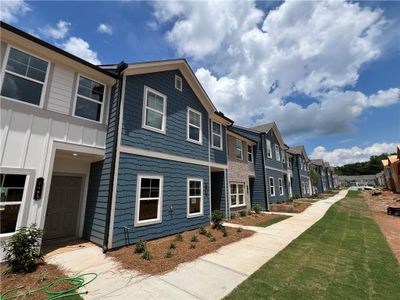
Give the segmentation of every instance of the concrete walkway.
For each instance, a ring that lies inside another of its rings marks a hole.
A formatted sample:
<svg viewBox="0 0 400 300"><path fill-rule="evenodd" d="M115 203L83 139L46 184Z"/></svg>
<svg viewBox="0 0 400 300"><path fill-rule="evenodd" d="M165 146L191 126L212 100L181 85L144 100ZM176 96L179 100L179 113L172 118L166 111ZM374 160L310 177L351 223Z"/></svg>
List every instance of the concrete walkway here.
<svg viewBox="0 0 400 300"><path fill-rule="evenodd" d="M183 264L176 269L163 275L155 276L141 275L134 271L120 270L117 263L103 254L100 248L93 247L57 255L47 258L48 262L62 266L69 275L76 275L80 273L93 272L98 273L98 278L87 286L88 292L84 299L220 299L227 295L237 286L315 223L322 218L331 205L345 197L348 191L342 191L330 198L316 202L303 212L292 217L267 227L240 226L257 232L253 236L223 247L212 253L201 257L192 262ZM227 224L225 225L236 227L240 225Z"/></svg>

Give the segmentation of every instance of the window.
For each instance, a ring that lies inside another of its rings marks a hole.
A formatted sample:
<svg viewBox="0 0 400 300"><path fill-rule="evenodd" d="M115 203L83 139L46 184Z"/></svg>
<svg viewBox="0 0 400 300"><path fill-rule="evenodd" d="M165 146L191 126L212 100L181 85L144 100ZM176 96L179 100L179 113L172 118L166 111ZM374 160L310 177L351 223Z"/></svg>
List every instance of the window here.
<svg viewBox="0 0 400 300"><path fill-rule="evenodd" d="M163 180L162 176L144 176L138 175L138 189L137 196L135 225L144 225L157 223L161 222L162 193L163 184Z"/></svg>
<svg viewBox="0 0 400 300"><path fill-rule="evenodd" d="M305 183L303 180L302 185L302 191L303 195L306 193L305 188Z"/></svg>
<svg viewBox="0 0 400 300"><path fill-rule="evenodd" d="M291 169L291 158L288 158L287 163L288 161L288 168Z"/></svg>
<svg viewBox="0 0 400 300"><path fill-rule="evenodd" d="M175 75L175 87L177 90L182 91L182 78L179 76Z"/></svg>
<svg viewBox="0 0 400 300"><path fill-rule="evenodd" d="M144 105L143 114L142 118L143 122L142 126L147 129L161 133L165 133L166 123L166 105L167 97L164 95L148 87L145 87L144 96L144 102L143 100Z"/></svg>
<svg viewBox="0 0 400 300"><path fill-rule="evenodd" d="M253 162L253 147L250 145L247 146L248 150L248 162Z"/></svg>
<svg viewBox="0 0 400 300"><path fill-rule="evenodd" d="M283 182L282 178L278 178L278 184L279 190L279 194L282 195L284 194L283 186Z"/></svg>
<svg viewBox="0 0 400 300"><path fill-rule="evenodd" d="M281 152L282 156L282 162L285 163L286 162L285 153L282 149L282 154Z"/></svg>
<svg viewBox="0 0 400 300"><path fill-rule="evenodd" d="M188 192L187 191L188 196L187 201L188 201L187 208L187 216L190 217L200 216L203 215L203 180L201 179L196 179L188 178L188 182L187 186Z"/></svg>
<svg viewBox="0 0 400 300"><path fill-rule="evenodd" d="M2 96L27 103L38 106L40 106L47 74L48 66L48 62L18 50L14 48L10 48L6 66L5 66L3 82L1 92Z"/></svg>
<svg viewBox="0 0 400 300"><path fill-rule="evenodd" d="M231 207L245 206L244 195L244 184L242 183L233 183L231 184L230 185L230 189L231 203Z"/></svg>
<svg viewBox="0 0 400 300"><path fill-rule="evenodd" d="M267 156L268 158L272 158L272 154L271 141L267 139L266 141L267 147Z"/></svg>
<svg viewBox="0 0 400 300"><path fill-rule="evenodd" d="M273 177L269 177L269 181L270 193L271 196L275 196L275 190L274 183L274 179Z"/></svg>
<svg viewBox="0 0 400 300"><path fill-rule="evenodd" d="M235 154L237 159L242 160L243 160L243 146L242 141L241 141L237 139L235 141Z"/></svg>
<svg viewBox="0 0 400 300"><path fill-rule="evenodd" d="M87 119L100 122L101 121L102 109L105 91L105 86L97 82L82 76L79 76L79 81L76 98L75 108L74 115Z"/></svg>
<svg viewBox="0 0 400 300"><path fill-rule="evenodd" d="M222 150L222 128L221 124L212 121L212 147L218 149Z"/></svg>
<svg viewBox="0 0 400 300"><path fill-rule="evenodd" d="M276 160L279 161L280 161L280 150L279 145L275 144L275 150Z"/></svg>
<svg viewBox="0 0 400 300"><path fill-rule="evenodd" d="M18 219L23 199L26 180L26 175L8 174L0 174L0 192L1 196L0 205L0 218L1 220L0 225L1 229L0 233L2 234L15 232L17 228Z"/></svg>
<svg viewBox="0 0 400 300"><path fill-rule="evenodd" d="M202 132L201 128L202 124L201 120L202 116L201 113L198 112L190 108L188 108L187 115L187 137L188 141L189 141L201 144L202 142Z"/></svg>

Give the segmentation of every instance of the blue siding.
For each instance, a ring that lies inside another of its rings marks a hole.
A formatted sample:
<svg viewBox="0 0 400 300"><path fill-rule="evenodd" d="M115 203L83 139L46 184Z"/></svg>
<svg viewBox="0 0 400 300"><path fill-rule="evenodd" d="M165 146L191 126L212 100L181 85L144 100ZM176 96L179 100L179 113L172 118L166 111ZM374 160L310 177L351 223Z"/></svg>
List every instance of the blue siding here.
<svg viewBox="0 0 400 300"><path fill-rule="evenodd" d="M208 161L208 116L207 112L179 71L170 71L128 76L126 80L125 98L122 137L122 144L149 150L162 152L200 160ZM144 86L147 86L167 96L167 106L166 134L158 133L142 128L142 114L143 108ZM192 108L202 113L202 145L192 143L187 141L187 107ZM175 88L175 75L183 77L183 88L182 92Z"/></svg>
<svg viewBox="0 0 400 300"><path fill-rule="evenodd" d="M293 158L292 173L293 171L293 187L292 192L293 196L305 197L309 197L310 196L309 191L307 188L307 183L309 186L309 171L303 169L303 171L300 166L301 166L300 159L303 159L304 164L305 162L304 157L301 155L294 155ZM303 193L303 189L302 188L303 182L306 183L306 193Z"/></svg>
<svg viewBox="0 0 400 300"><path fill-rule="evenodd" d="M276 138L273 132L273 130L271 130L265 135L266 139L267 139L271 141L272 154L272 158L268 158L267 156L267 152L265 150L265 162L266 166L267 166L279 169L286 170L286 164L282 164L282 154L281 156L282 151ZM280 161L276 161L276 156L275 145L278 145L280 153Z"/></svg>
<svg viewBox="0 0 400 300"><path fill-rule="evenodd" d="M110 101L110 107L106 140L105 159L91 164L86 207L83 233L83 237L97 244L102 244L104 240L106 222L107 206L110 190L112 187L111 176L112 166L112 157L115 145L114 146L114 141L116 130L116 124L119 101L119 83L118 83L112 87Z"/></svg>
<svg viewBox="0 0 400 300"><path fill-rule="evenodd" d="M287 195L285 191L284 182L284 173L278 171L272 170L267 169L267 176L268 196L269 203L272 203L284 201L287 199ZM275 194L275 196L271 196L270 189L269 178L272 177L274 178ZM283 189L284 193L281 196L279 192L279 187L278 178L282 179Z"/></svg>
<svg viewBox="0 0 400 300"><path fill-rule="evenodd" d="M211 147L211 136L210 139L210 161L213 162L221 164L227 164L227 160L226 141L226 126L223 126L222 124L222 143L223 147L222 150L216 149ZM212 123L210 120L210 137L212 132L211 127Z"/></svg>
<svg viewBox="0 0 400 300"><path fill-rule="evenodd" d="M117 188L117 198L115 212L113 242L113 247L118 247L126 244L124 233L124 226L128 226L132 229L129 232L129 242L133 243L138 240L148 240L174 234L180 232L197 228L208 223L209 219L210 202L208 195L204 195L204 216L192 218L187 218L187 177L194 177L203 178L203 182L209 186L209 168L206 166L202 166L135 155L125 153L121 153L120 158L120 165ZM133 227L135 215L137 175L142 174L162 175L164 180L163 189L162 223L138 227Z"/></svg>
<svg viewBox="0 0 400 300"><path fill-rule="evenodd" d="M226 186L224 178L224 172L222 171L220 172L212 172L211 175L211 194L212 210L221 210L224 214L225 218L227 205L226 204Z"/></svg>

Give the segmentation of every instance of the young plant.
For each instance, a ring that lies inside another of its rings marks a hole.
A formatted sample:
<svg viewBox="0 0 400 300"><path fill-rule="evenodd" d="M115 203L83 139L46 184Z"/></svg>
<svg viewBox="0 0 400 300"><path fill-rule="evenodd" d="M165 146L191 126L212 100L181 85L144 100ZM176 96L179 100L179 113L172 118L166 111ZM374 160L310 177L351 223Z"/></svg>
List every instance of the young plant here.
<svg viewBox="0 0 400 300"><path fill-rule="evenodd" d="M222 226L223 216L223 212L219 210L214 210L212 213L212 218L213 228L220 229L221 224Z"/></svg>
<svg viewBox="0 0 400 300"><path fill-rule="evenodd" d="M238 233L240 233L242 230L239 226L236 231Z"/></svg>
<svg viewBox="0 0 400 300"><path fill-rule="evenodd" d="M262 209L260 205L259 204L255 204L253 207L253 211L254 210L256 214L260 214L260 213Z"/></svg>
<svg viewBox="0 0 400 300"><path fill-rule="evenodd" d="M211 232L207 232L206 237L209 238L213 235L212 234Z"/></svg>
<svg viewBox="0 0 400 300"><path fill-rule="evenodd" d="M250 209L247 211L247 215L251 216L253 213Z"/></svg>
<svg viewBox="0 0 400 300"><path fill-rule="evenodd" d="M170 250L168 250L165 256L165 258L171 258L173 255L172 251Z"/></svg>
<svg viewBox="0 0 400 300"><path fill-rule="evenodd" d="M228 235L228 234L225 227L224 227L220 230L222 230L223 236L223 237L227 237Z"/></svg>
<svg viewBox="0 0 400 300"><path fill-rule="evenodd" d="M37 278L37 283L41 283L47 280L48 278L48 274L44 272L45 273L40 273L38 277Z"/></svg>
<svg viewBox="0 0 400 300"><path fill-rule="evenodd" d="M175 249L176 248L176 244L173 242L172 241L169 245L169 249Z"/></svg>
<svg viewBox="0 0 400 300"><path fill-rule="evenodd" d="M178 233L175 238L175 241L182 242L183 241L183 237L181 233Z"/></svg>
<svg viewBox="0 0 400 300"><path fill-rule="evenodd" d="M199 234L204 235L206 235L208 231L203 227L203 226L199 228Z"/></svg>
<svg viewBox="0 0 400 300"><path fill-rule="evenodd" d="M140 240L135 243L135 248L134 252L137 253L144 253L146 249L146 242L142 240Z"/></svg>
<svg viewBox="0 0 400 300"><path fill-rule="evenodd" d="M191 243L190 245L190 249L195 249L196 248L196 244L195 243Z"/></svg>
<svg viewBox="0 0 400 300"><path fill-rule="evenodd" d="M212 235L209 239L210 242L215 242L216 240L217 239L213 236Z"/></svg>
<svg viewBox="0 0 400 300"><path fill-rule="evenodd" d="M247 214L246 210L243 210L239 212L239 213L241 217L245 217Z"/></svg>
<svg viewBox="0 0 400 300"><path fill-rule="evenodd" d="M17 230L15 234L11 236L5 247L5 258L8 262L9 267L9 271L15 273L21 273L30 272L34 271L39 261L42 260L43 256L42 252L40 250L40 241L43 235L43 231L35 227L35 225L31 225L30 227L23 227Z"/></svg>
<svg viewBox="0 0 400 300"><path fill-rule="evenodd" d="M150 250L146 248L142 254L142 258L146 260L150 261L152 257Z"/></svg>
<svg viewBox="0 0 400 300"><path fill-rule="evenodd" d="M191 238L191 242L193 243L198 242L198 238L197 235L193 235Z"/></svg>

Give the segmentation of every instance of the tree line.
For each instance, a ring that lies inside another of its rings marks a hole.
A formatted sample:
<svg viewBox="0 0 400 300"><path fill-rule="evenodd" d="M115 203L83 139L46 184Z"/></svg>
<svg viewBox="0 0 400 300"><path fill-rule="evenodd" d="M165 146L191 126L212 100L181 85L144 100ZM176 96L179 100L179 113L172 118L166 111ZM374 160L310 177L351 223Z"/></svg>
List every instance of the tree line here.
<svg viewBox="0 0 400 300"><path fill-rule="evenodd" d="M355 175L369 175L378 173L383 169L381 161L389 156L386 152L382 154L377 156L371 156L369 160L370 161L362 162L358 162L344 165L340 167L336 167L334 172L338 175L348 175L346 176ZM391 154L390 155L396 155L395 154L395 153Z"/></svg>

